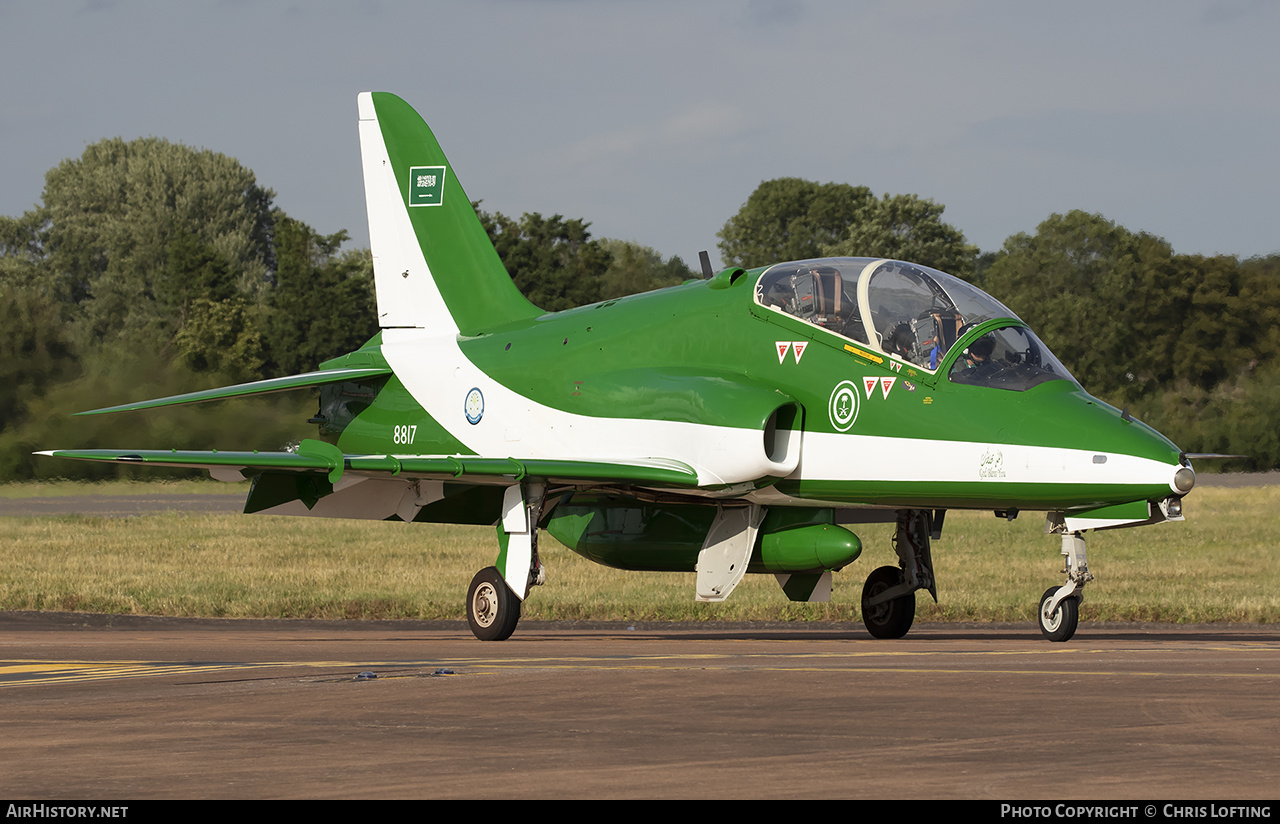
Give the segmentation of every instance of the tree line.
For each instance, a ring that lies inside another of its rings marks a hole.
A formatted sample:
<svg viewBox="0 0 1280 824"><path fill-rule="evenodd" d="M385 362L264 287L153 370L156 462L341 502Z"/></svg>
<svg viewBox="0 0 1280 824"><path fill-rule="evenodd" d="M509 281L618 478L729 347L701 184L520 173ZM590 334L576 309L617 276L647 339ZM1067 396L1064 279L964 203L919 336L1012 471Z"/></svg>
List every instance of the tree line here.
<svg viewBox="0 0 1280 824"><path fill-rule="evenodd" d="M314 402L291 392L268 399L116 416L70 417L75 410L308 370L327 359L357 348L378 331L369 251L345 249L346 231L323 235L274 206L274 194L234 158L154 138L102 140L47 172L41 203L21 216L0 219L0 481L47 476L98 477L131 473L116 467L34 459L32 450L86 445L271 448L311 433L301 422ZM891 257L938 267L986 288L1032 326L1091 392L1158 427L1187 450L1249 453L1248 468L1280 467L1280 255L1248 260L1175 254L1165 241L1081 212L1050 216L1033 234L1014 235L998 251L982 253L942 219L944 206L912 194L876 196L866 187L783 178L763 182L721 229L719 247L726 265L759 266L783 260L836 255ZM592 237L585 219L527 213L515 220L475 204L480 217L517 287L539 307L554 311L683 282L697 275L680 259L628 241Z"/></svg>

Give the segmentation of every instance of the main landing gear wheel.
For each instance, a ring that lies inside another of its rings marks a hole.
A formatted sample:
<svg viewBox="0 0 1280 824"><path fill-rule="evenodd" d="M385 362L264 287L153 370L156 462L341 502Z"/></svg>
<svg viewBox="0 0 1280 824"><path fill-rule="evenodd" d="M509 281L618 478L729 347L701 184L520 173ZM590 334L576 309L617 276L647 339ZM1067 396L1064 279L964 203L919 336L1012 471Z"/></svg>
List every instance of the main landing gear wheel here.
<svg viewBox="0 0 1280 824"><path fill-rule="evenodd" d="M1051 615L1047 613L1049 602L1058 591L1059 587L1051 587L1043 595L1040 601L1038 612L1039 627L1047 639L1054 642L1065 642L1072 637L1078 625L1079 615L1079 600L1074 597L1068 597L1062 600L1057 608Z"/></svg>
<svg viewBox="0 0 1280 824"><path fill-rule="evenodd" d="M909 592L873 606L868 606L868 602L878 595L903 583L903 573L898 567L884 566L875 570L868 576L862 593L861 610L864 626L873 637L887 639L902 638L913 625L915 609L915 592Z"/></svg>
<svg viewBox="0 0 1280 824"><path fill-rule="evenodd" d="M489 567L477 572L470 585L467 598L467 619L471 630L478 639L488 641L499 641L508 639L515 629L521 615L521 601L509 589L496 567Z"/></svg>

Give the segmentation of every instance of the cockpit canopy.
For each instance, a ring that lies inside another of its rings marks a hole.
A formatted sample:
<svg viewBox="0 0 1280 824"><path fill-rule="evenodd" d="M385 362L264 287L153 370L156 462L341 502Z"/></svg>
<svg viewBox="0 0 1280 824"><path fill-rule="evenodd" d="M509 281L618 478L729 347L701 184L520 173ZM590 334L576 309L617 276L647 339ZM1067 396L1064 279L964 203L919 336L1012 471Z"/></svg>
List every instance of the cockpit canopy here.
<svg viewBox="0 0 1280 824"><path fill-rule="evenodd" d="M1075 380L1049 350L1007 307L972 285L937 270L898 261L862 258L834 258L778 264L766 270L756 284L755 299L760 306L785 313L925 370L936 373L948 353L958 342L964 349L947 372L953 382L1022 390L1051 379ZM1003 319L1010 321L1006 327L986 329L980 337L967 334L981 323Z"/></svg>

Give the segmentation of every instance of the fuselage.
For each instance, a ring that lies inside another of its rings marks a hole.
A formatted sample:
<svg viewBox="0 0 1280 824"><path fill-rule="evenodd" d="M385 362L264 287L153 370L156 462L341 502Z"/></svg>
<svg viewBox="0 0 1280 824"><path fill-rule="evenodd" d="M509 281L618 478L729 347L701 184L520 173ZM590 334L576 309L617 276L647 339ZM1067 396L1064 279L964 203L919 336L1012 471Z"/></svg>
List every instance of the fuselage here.
<svg viewBox="0 0 1280 824"><path fill-rule="evenodd" d="M925 268L894 264L938 293L913 296L900 271L887 298L877 293L875 260L840 259L725 272L714 278L506 324L473 336L434 336L423 330L383 330L380 351L396 375L341 433L337 444L347 453L498 455L603 460L668 459L694 467L712 495L743 497L768 505L1071 510L1178 495L1173 475L1182 467L1178 448L1154 430L1089 395L1010 311L972 287ZM804 312L805 301L825 298L805 292L804 278L827 279L826 312ZM1000 346L985 370L971 368L984 342ZM830 273L843 271L834 281L843 298L832 301ZM864 270L859 293L853 270Z"/></svg>

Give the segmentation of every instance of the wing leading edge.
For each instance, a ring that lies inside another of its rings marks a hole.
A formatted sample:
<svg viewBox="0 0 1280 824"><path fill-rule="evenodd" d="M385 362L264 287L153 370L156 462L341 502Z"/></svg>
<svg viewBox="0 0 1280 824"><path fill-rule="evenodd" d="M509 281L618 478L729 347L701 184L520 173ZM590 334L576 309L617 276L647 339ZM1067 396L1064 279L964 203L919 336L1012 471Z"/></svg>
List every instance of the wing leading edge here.
<svg viewBox="0 0 1280 824"><path fill-rule="evenodd" d="M400 477L408 479L461 480L507 484L533 476L561 482L624 484L677 488L696 488L699 484L695 469L677 460L658 458L622 461L501 458L459 455L401 456L387 454L346 455L330 443L304 439L296 452L93 449L44 451L37 454L70 459L204 469L221 481L239 481L263 471L324 472L332 484L349 471L364 476Z"/></svg>
<svg viewBox="0 0 1280 824"><path fill-rule="evenodd" d="M94 415L197 403L287 391L392 374L390 366L373 366L324 370L216 388L76 413L76 415ZM48 451L37 454L53 454Z"/></svg>

